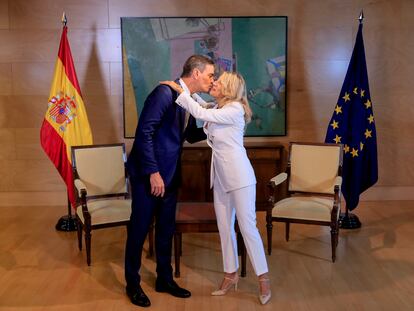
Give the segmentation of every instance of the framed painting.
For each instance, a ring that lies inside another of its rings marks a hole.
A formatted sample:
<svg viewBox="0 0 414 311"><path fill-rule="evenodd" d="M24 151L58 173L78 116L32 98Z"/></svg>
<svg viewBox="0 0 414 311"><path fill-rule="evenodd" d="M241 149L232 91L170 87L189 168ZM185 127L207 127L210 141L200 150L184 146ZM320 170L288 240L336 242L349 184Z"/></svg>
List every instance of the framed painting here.
<svg viewBox="0 0 414 311"><path fill-rule="evenodd" d="M208 56L215 61L217 74L223 71L238 71L243 75L246 81L248 99L253 112L252 122L247 127L245 136L286 136L287 24L287 16L268 16L262 17L121 17L122 49L123 75L124 131L125 138L133 138L138 120L146 97L161 80L173 80L179 77L182 71L182 66L187 58L194 54L202 54Z"/></svg>

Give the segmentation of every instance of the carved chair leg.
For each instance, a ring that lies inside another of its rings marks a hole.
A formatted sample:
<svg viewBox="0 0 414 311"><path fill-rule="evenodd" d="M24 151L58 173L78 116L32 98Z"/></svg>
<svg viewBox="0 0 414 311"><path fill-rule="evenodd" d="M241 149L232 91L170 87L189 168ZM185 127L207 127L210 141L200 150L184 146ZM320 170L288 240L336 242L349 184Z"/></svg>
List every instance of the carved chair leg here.
<svg viewBox="0 0 414 311"><path fill-rule="evenodd" d="M285 237L286 241L289 241L290 235L289 237L290 231L290 223L288 222L286 222L285 227Z"/></svg>
<svg viewBox="0 0 414 311"><path fill-rule="evenodd" d="M78 217L76 218L77 222L77 231L78 243L78 247L81 252L82 249L82 233L83 227L82 223Z"/></svg>
<svg viewBox="0 0 414 311"><path fill-rule="evenodd" d="M337 227L336 242L336 248L338 246L339 240L339 224L338 222Z"/></svg>
<svg viewBox="0 0 414 311"><path fill-rule="evenodd" d="M242 256L242 239L241 235L239 231L236 231L236 236L237 252L237 256Z"/></svg>
<svg viewBox="0 0 414 311"><path fill-rule="evenodd" d="M338 242L338 232L337 228L333 227L331 227L331 238L332 256L332 262L335 262L336 258L336 249Z"/></svg>
<svg viewBox="0 0 414 311"><path fill-rule="evenodd" d="M238 232L237 237L238 235L239 246L239 250L241 258L241 277L245 277L246 275L246 253L247 253L245 244L242 236L240 232Z"/></svg>
<svg viewBox="0 0 414 311"><path fill-rule="evenodd" d="M272 222L272 216L266 218L267 225L266 223L267 233L267 240L268 254L271 255L272 249L272 231L273 227Z"/></svg>
<svg viewBox="0 0 414 311"><path fill-rule="evenodd" d="M85 229L85 242L87 258L87 263L89 267L91 264L91 229L90 225L86 224Z"/></svg>
<svg viewBox="0 0 414 311"><path fill-rule="evenodd" d="M182 233L180 233L179 236L179 256L182 256Z"/></svg>

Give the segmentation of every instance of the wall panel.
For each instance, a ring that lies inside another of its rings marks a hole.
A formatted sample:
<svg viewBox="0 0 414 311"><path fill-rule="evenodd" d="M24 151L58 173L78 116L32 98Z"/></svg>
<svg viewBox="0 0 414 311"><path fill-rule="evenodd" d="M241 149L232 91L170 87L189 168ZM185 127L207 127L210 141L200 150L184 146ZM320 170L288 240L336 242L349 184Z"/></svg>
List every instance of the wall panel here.
<svg viewBox="0 0 414 311"><path fill-rule="evenodd" d="M14 96L0 96L0 128L40 128L42 122L46 111L48 94L47 95L39 96L24 95Z"/></svg>
<svg viewBox="0 0 414 311"><path fill-rule="evenodd" d="M15 158L18 160L41 160L43 161L47 159L47 156L43 150L40 144L40 128L19 128L15 130L15 144L16 154Z"/></svg>
<svg viewBox="0 0 414 311"><path fill-rule="evenodd" d="M15 134L13 129L1 128L0 129L0 160L9 159L15 159L16 157L16 147Z"/></svg>
<svg viewBox="0 0 414 311"><path fill-rule="evenodd" d="M60 35L60 31L55 29L34 30L30 28L29 29L19 30L0 30L0 42L2 47L0 50L0 63L27 62L50 62L56 59L59 45Z"/></svg>
<svg viewBox="0 0 414 311"><path fill-rule="evenodd" d="M8 1L2 0L0 2L0 29L9 29L9 12Z"/></svg>
<svg viewBox="0 0 414 311"><path fill-rule="evenodd" d="M82 0L33 0L29 1L25 0L14 0L9 2L10 4L9 12L11 29L55 29L57 30L61 28L61 18L64 11L66 13L69 27L82 28L88 29L93 28L108 28L108 11L107 0L90 0L86 1Z"/></svg>
<svg viewBox="0 0 414 311"><path fill-rule="evenodd" d="M10 95L12 92L12 65L9 63L0 63L0 95Z"/></svg>
<svg viewBox="0 0 414 311"><path fill-rule="evenodd" d="M55 62L27 62L23 63L13 63L12 66L13 95L25 95L29 96L34 95L39 95L41 96L49 93L54 70Z"/></svg>

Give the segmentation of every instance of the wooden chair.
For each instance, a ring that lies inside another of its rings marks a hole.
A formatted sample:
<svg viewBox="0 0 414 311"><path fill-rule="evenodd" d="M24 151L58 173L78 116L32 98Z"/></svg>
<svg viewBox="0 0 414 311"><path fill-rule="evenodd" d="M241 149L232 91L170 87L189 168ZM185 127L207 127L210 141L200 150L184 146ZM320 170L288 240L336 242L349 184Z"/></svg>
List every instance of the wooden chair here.
<svg viewBox="0 0 414 311"><path fill-rule="evenodd" d="M338 144L310 143L291 142L289 148L289 157L287 171L276 176L271 179L269 184L271 192L269 209L272 213L267 218L268 252L271 255L272 241L272 222L283 222L286 224L285 233L286 241L289 241L289 235L290 223L312 224L314 225L329 226L331 230L332 261L335 262L336 256L336 248L338 243L340 204L342 175L342 145ZM287 183L288 189L286 198L279 200L277 197L277 188L284 184L285 181Z"/></svg>
<svg viewBox="0 0 414 311"><path fill-rule="evenodd" d="M218 232L217 223L213 203L211 202L182 202L177 204L176 217L176 227L174 235L174 247L175 269L175 277L180 277L180 257L182 254L182 233L199 233L203 232L205 233ZM237 239L239 254L241 257L241 275L242 277L246 276L246 249L238 227L236 222Z"/></svg>
<svg viewBox="0 0 414 311"><path fill-rule="evenodd" d="M131 211L131 201L129 198L129 193L128 180L125 167L126 160L125 145L121 144L75 146L71 148L72 156L72 163L75 189L78 195L78 205L76 211L76 216L78 224L78 244L80 251L82 248L82 231L85 231L85 239L87 258L87 264L91 265L91 231L97 229L125 225L129 222Z"/></svg>

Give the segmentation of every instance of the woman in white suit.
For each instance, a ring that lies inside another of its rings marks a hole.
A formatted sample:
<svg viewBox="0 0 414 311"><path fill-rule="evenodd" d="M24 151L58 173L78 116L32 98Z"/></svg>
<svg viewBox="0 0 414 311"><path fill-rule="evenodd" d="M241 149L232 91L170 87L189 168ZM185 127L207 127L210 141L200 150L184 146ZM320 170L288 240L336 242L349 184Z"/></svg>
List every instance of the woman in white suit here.
<svg viewBox="0 0 414 311"><path fill-rule="evenodd" d="M256 225L255 199L256 195L256 181L254 172L243 145L243 137L246 124L250 121L252 113L247 100L245 83L243 78L240 74L232 72L224 72L214 84L209 94L217 100L214 109L205 109L177 84L171 81L160 82L168 85L179 93L176 103L185 109L196 118L205 121L204 130L207 135L207 143L212 148L211 175L211 185L214 190L214 205L221 241L224 269L224 278L218 290L211 293L215 296L225 295L231 289L237 289L238 277L237 271L239 267L236 238L234 228L235 216L237 216L238 223L252 264L259 281L259 299L262 304L266 304L270 299L271 295L267 264L263 244Z"/></svg>

